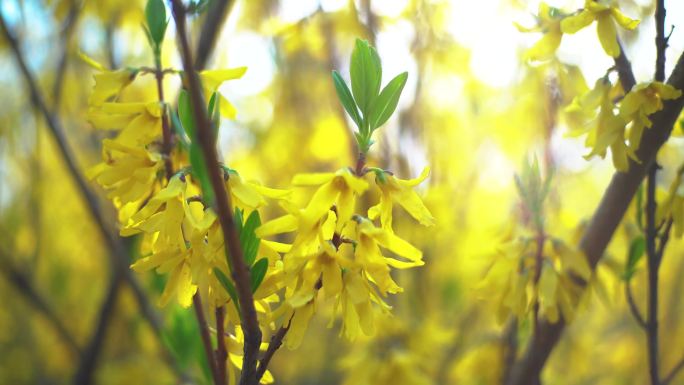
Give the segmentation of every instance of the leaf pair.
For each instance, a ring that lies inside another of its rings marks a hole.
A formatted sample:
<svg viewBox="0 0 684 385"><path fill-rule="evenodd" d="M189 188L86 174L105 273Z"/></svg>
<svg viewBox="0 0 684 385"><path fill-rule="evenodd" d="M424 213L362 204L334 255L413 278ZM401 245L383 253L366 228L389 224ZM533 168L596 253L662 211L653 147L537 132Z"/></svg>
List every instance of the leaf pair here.
<svg viewBox="0 0 684 385"><path fill-rule="evenodd" d="M396 109L400 96L408 76L407 71L395 76L381 91L382 72L381 61L375 49L363 40L357 39L351 58L350 72L352 89L350 89L337 71L332 72L333 81L338 97L344 108L358 127L359 131L356 136L362 152L367 152L372 143L371 138L372 132L386 122Z"/></svg>

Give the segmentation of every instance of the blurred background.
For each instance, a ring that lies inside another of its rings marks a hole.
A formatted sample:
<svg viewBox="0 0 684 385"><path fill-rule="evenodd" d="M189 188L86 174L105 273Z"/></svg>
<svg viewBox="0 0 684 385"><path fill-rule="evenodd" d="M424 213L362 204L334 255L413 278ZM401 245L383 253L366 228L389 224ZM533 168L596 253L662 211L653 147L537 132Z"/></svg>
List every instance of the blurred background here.
<svg viewBox="0 0 684 385"><path fill-rule="evenodd" d="M514 179L525 161L537 157L545 171L553 169L552 191L545 213L550 232L572 244L596 207L614 169L609 159L585 159L584 138L569 137L563 109L574 97L587 91L614 64L601 48L593 26L563 39L556 61L528 64L522 56L542 35L520 32L515 25L534 26L539 2L516 0L252 0L212 0L206 12L191 20L191 37L200 67L213 69L248 66L244 78L226 83L220 90L238 109L237 119L222 121L219 147L227 164L271 187L286 188L295 173L335 170L353 163L356 152L350 123L336 97L330 74L336 68L348 80L350 54L357 36L372 42L382 57L384 82L404 70L410 73L395 116L377 134L368 164L391 170L401 178L414 178L428 164L433 172L419 190L438 223L425 230L400 211L395 220L397 233L424 251L426 266L396 275L405 292L390 299L394 316L381 319L377 337L350 342L338 336L338 324L329 329L330 309L320 309L299 350L278 352L271 368L278 384L498 384L505 366L506 324L496 321L497 301L478 288L509 228L523 225ZM37 109L7 38L0 39L0 308L0 384L69 384L83 362L82 353L98 352L94 370L96 384L175 384L186 378L203 383L201 351L194 314L173 304L161 309L157 305L165 277L134 274L140 287L123 284L108 314L101 311L117 266L92 214L93 202L110 230L116 228L116 214L100 188L88 182L96 201L84 199L46 122L44 111ZM0 13L16 38L48 112L59 122L80 173L99 162L101 134L86 121L87 99L93 87L92 70L77 57L80 50L109 68L153 66L153 59L142 28L144 0L2 0ZM553 354L542 377L545 384L638 384L647 382L645 336L627 310L622 275L633 225L619 228L578 315ZM683 251L681 241L673 239L661 267L662 366L670 369L684 352ZM652 79L655 56L652 0L620 0L619 5L626 15L643 21L635 32L619 32L639 82ZM684 1L666 1L668 24L675 24L666 64L669 72L684 48ZM675 136L661 152L662 186L666 190L684 156L681 139ZM172 20L163 51L164 67L181 68ZM142 77L121 96L157 98L152 77ZM641 264L631 285L639 304L645 303L645 272ZM583 6L584 1L556 0L547 2L568 12ZM137 258L135 240L122 243L127 265ZM179 84L168 78L169 99L175 98ZM521 346L529 334L529 325L521 324ZM140 307L139 295L146 296L148 308ZM280 212L272 207L265 216L273 218ZM671 382L684 385L684 375Z"/></svg>

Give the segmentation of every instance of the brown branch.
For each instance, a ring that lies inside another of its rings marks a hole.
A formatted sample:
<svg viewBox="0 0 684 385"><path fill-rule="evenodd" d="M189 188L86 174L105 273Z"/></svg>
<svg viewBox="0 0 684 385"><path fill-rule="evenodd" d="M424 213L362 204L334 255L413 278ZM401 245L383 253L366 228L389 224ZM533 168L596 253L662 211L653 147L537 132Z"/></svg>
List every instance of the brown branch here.
<svg viewBox="0 0 684 385"><path fill-rule="evenodd" d="M206 18L203 24L197 47L195 62L195 69L201 70L205 68L209 57L218 38L219 33L233 6L236 1L222 0L215 0L211 2L206 13Z"/></svg>
<svg viewBox="0 0 684 385"><path fill-rule="evenodd" d="M268 368L268 365L278 349L282 346L283 340L289 329L291 320L291 318L287 325L281 326L277 332L271 338L267 349L259 363L256 375L256 382L260 381L263 376Z"/></svg>
<svg viewBox="0 0 684 385"><path fill-rule="evenodd" d="M217 336L217 345L216 356L218 380L217 385L226 385L227 372L226 363L228 356L225 340L225 306L220 306L215 309L216 326Z"/></svg>
<svg viewBox="0 0 684 385"><path fill-rule="evenodd" d="M72 353L77 357L81 357L81 350L72 334L67 329L60 319L52 310L33 286L25 274L21 272L9 262L9 256L3 252L4 256L0 257L0 274L4 275L9 283L10 283L16 288L18 293L26 298L29 304L36 310L43 315Z"/></svg>
<svg viewBox="0 0 684 385"><path fill-rule="evenodd" d="M77 23L79 17L81 13L82 5L80 1L74 0L65 19L62 31L62 51L57 68L55 81L53 85L53 90L52 94L53 100L53 110L58 111L61 104L61 99L68 61L70 40Z"/></svg>
<svg viewBox="0 0 684 385"><path fill-rule="evenodd" d="M634 299L631 288L631 279L625 281L625 294L629 307L630 311L637 322L641 328L646 329L646 323L643 316L640 311Z"/></svg>
<svg viewBox="0 0 684 385"><path fill-rule="evenodd" d="M656 153L669 137L674 124L680 113L684 104L684 98L665 101L663 110L652 115L653 126L645 131L637 155L641 163L630 161L630 166L628 172L615 172L580 242L580 248L586 255L592 268L595 269L645 175L648 168L655 160ZM542 322L539 329L539 334L532 338L525 353L516 365L512 373L510 385L522 385L530 383L530 379L537 377L557 342L566 324L562 320L555 324ZM669 84L678 89L684 89L684 54L679 59L668 81Z"/></svg>
<svg viewBox="0 0 684 385"><path fill-rule="evenodd" d="M87 385L93 383L93 376L99 356L102 350L108 327L113 317L118 297L121 291L122 273L114 272L111 277L109 286L105 298L98 314L96 327L90 340L84 351L74 376L74 384L79 385Z"/></svg>
<svg viewBox="0 0 684 385"><path fill-rule="evenodd" d="M88 211L92 217L109 251L110 263L123 273L123 278L132 290L144 319L149 323L159 340L161 337L161 321L146 295L139 282L128 269L129 259L121 239L115 236L110 229L108 222L97 198L88 185L85 179L78 168L76 160L68 144L64 130L60 121L48 109L43 96L28 66L17 41L7 27L4 17L0 12L0 28L12 51L29 90L32 103L37 110L41 113L46 121L48 129L56 142L57 148L66 165L67 170L74 180L77 189L84 200ZM171 354L166 352L167 363L172 367L177 374L181 373ZM188 377L184 375L180 378Z"/></svg>
<svg viewBox="0 0 684 385"><path fill-rule="evenodd" d="M209 327L205 315L204 315L202 302L198 292L193 297L193 306L199 326L200 334L203 344L212 376L214 380L214 384L218 384L218 373L215 359L212 350L212 346Z"/></svg>
<svg viewBox="0 0 684 385"><path fill-rule="evenodd" d="M675 366L668 375L667 374L661 382L661 385L667 385L674 380L678 373L684 369L684 358L682 358Z"/></svg>
<svg viewBox="0 0 684 385"><path fill-rule="evenodd" d="M249 385L256 384L256 367L261 339L261 333L254 304L250 281L250 273L245 263L232 213L230 197L227 193L222 172L218 165L218 155L203 96L199 77L194 67L186 30L186 12L181 0L172 0L174 20L175 19L183 64L197 128L197 139L200 144L215 198L216 211L221 225L224 239L225 252L230 258L232 267L231 272L236 288L241 311L242 327L244 334L244 351L243 364L240 381L240 385Z"/></svg>

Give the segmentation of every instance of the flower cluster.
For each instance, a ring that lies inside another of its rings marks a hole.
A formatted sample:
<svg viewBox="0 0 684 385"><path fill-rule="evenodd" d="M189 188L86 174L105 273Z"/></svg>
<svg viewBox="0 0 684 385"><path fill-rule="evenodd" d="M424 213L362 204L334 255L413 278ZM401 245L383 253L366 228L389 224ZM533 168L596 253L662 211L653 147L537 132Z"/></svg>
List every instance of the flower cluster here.
<svg viewBox="0 0 684 385"><path fill-rule="evenodd" d="M614 5L614 1L606 1L586 0L584 7L576 12L569 14L542 2L539 7L539 11L537 16L538 22L537 26L531 28L517 27L524 32L541 32L545 34L526 54L527 58L533 60L546 60L551 58L560 45L564 34L573 34L587 27L595 21L599 41L606 54L612 57L619 57L621 50L617 38L616 24L627 30L634 30L639 24L639 20L634 20L626 16Z"/></svg>
<svg viewBox="0 0 684 385"><path fill-rule="evenodd" d="M677 98L682 95L680 91L667 84L660 82L642 83L635 86L632 90L622 97L622 88L617 85L613 86L607 76L598 80L592 90L585 94L576 98L566 109L577 134L587 133L586 145L592 149L587 158L597 155L604 157L608 148L610 148L615 168L620 171L627 171L629 167L628 158L639 161L636 153L639 148L644 130L653 126L649 116L663 109L663 101ZM623 97L618 107L614 104L614 99Z"/></svg>
<svg viewBox="0 0 684 385"><path fill-rule="evenodd" d="M347 167L334 173L302 174L293 177L294 186L318 186L306 206L299 207L290 203L283 205L287 214L264 224L257 231L258 236L266 237L281 233L296 232L291 249L282 257L286 290L283 311L293 318L286 342L291 349L299 344L317 303L317 299L335 299L335 309L342 317L342 333L351 340L362 332L367 335L374 333L373 303L385 311L390 308L383 299L388 293L393 294L403 291L390 275L391 268L403 269L423 265L422 252L395 234L391 226L393 204L397 203L422 224L431 225L435 221L412 187L427 178L428 170L424 171L420 178L412 180L402 180L383 170L365 170L360 176ZM381 192L381 201L364 215L356 212L356 199L373 187ZM380 218L380 227L371 220ZM383 251L392 253L396 256L384 256Z"/></svg>
<svg viewBox="0 0 684 385"><path fill-rule="evenodd" d="M234 211L233 220L248 273L259 326L263 331L275 330L277 322L288 331L286 343L291 349L300 343L319 298L335 299L335 309L342 319L342 333L352 339L361 332L371 334L374 328L374 312L377 307L388 311L384 296L403 291L391 276L392 268L405 269L423 264L422 252L395 234L392 225L393 206L397 203L422 224L431 225L435 221L413 188L428 177L428 168L415 180L401 180L388 171L363 167L372 132L386 121L395 108L407 75L403 74L393 80L380 92L379 76L374 91L368 88L370 81L358 82L358 72L369 74L364 65L379 65L377 54L367 43L359 41L351 61L363 60L363 65L352 70L354 94L359 101L359 91L366 95L363 115L355 115L363 129L357 136L363 156L356 170L344 168L332 173L296 175L292 185L299 187L316 186L317 190L303 206L292 201L290 191L268 188L246 179L237 171L219 163ZM228 352L227 359L238 367L242 367L243 316L237 289L243 288L232 274L234 261L225 252L224 229L214 210L215 196L209 183L190 98L185 90L180 91L177 112L163 98L163 80L166 75L186 75L181 70L161 68L160 48L166 27L164 4L158 1L149 1L146 13L148 39L155 55L155 68L109 70L86 56L81 57L97 71L94 90L89 100L89 121L98 129L113 131L112 137L103 140L103 161L89 170L89 176L100 184L118 209L122 236L141 235L141 258L130 267L139 273L151 270L169 275L158 303L163 306L174 300L183 307L195 306L197 311L220 309L227 310L227 324L221 326L216 315L217 330L235 330L220 337ZM199 72L214 135L218 129L220 117L235 118L235 108L217 91L224 81L241 77L247 69L243 68ZM159 100L153 102L118 100L121 92L139 77L146 75L155 75ZM277 201L287 214L263 224L259 212L270 200ZM380 197L378 204L363 212L357 211L357 198L371 189ZM291 245L261 238L287 232L296 233ZM265 383L274 381L267 371L260 379ZM380 77L380 68L372 68Z"/></svg>

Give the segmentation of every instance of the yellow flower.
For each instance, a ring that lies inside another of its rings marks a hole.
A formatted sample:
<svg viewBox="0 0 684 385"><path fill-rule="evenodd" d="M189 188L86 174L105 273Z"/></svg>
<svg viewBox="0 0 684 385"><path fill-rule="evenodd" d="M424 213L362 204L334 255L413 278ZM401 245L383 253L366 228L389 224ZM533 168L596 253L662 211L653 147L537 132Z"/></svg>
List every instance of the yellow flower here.
<svg viewBox="0 0 684 385"><path fill-rule="evenodd" d="M354 252L355 260L378 288L382 295L401 292L402 290L392 279L390 275L390 267L402 269L423 265L422 252L387 229L375 227L372 222L364 218L357 217L358 224L356 224L354 239L357 243ZM380 247L385 248L406 260L401 260L382 256Z"/></svg>
<svg viewBox="0 0 684 385"><path fill-rule="evenodd" d="M588 132L585 144L591 148L591 152L584 157L588 158L597 155L603 158L610 147L614 165L617 170L626 172L629 166L627 146L625 142L625 131L626 123L620 115L615 113L612 98L612 86L605 77L597 81L594 89L584 96L575 99L566 111L579 117L584 121L581 125L583 132ZM598 114L594 113L598 107Z"/></svg>
<svg viewBox="0 0 684 385"><path fill-rule="evenodd" d="M673 222L675 236L679 238L684 234L684 185L682 182L682 174L684 171L680 168L675 179L670 187L667 199L663 204L658 207L658 213L657 218L659 223L667 219L667 217L671 217Z"/></svg>
<svg viewBox="0 0 684 385"><path fill-rule="evenodd" d="M372 303L374 301L380 304L384 310L388 310L389 306L382 301L372 289L367 279L363 277L360 272L350 271L344 274L344 286L335 310L341 312L342 324L340 335L344 335L348 340L353 340L362 333L369 336L375 333L374 321L374 314Z"/></svg>
<svg viewBox="0 0 684 385"><path fill-rule="evenodd" d="M127 146L109 139L103 139L103 155L104 161L88 170L87 177L95 180L106 189L110 190L107 196L114 201L117 206L140 200L150 194L158 172L162 166L161 157L158 153L151 153L143 149Z"/></svg>
<svg viewBox="0 0 684 385"><path fill-rule="evenodd" d="M591 0L585 0L585 7L576 14L565 18L561 22L561 32L569 34L573 34L586 27L594 21L597 21L597 33L601 44L605 52L612 57L617 57L620 53L620 48L617 39L617 33L615 23L626 29L631 30L635 29L638 25L640 21L631 19L623 14L616 6L603 4L603 2Z"/></svg>
<svg viewBox="0 0 684 385"><path fill-rule="evenodd" d="M106 69L99 63L81 52L77 53L83 61L100 73L94 74L95 84L92 94L89 97L88 104L91 106L100 106L105 102L117 97L123 89L133 81L137 75L137 69L132 69L128 68L112 71Z"/></svg>
<svg viewBox="0 0 684 385"><path fill-rule="evenodd" d="M185 250L186 246L181 227L186 216L190 217L185 195L187 186L184 175L177 175L172 177L167 186L152 197L147 204L131 217L128 224L121 231L121 236L129 236L141 232L156 236L153 245L153 252L164 250Z"/></svg>
<svg viewBox="0 0 684 385"><path fill-rule="evenodd" d="M187 309L192 303L192 298L197 290L197 286L193 283L190 263L189 262L187 251L183 245L181 249L167 249L156 252L150 256L142 258L134 263L131 268L137 272L144 272L155 268L159 274L170 273L163 292L159 301L159 305L163 307L167 305L172 296L176 295L179 304Z"/></svg>
<svg viewBox="0 0 684 385"><path fill-rule="evenodd" d="M663 109L663 100L675 99L681 96L682 92L669 85L659 82L652 82L638 84L625 96L620 105L620 114L625 121L632 123L630 128L629 139L629 150L631 155L634 156L639 147L642 135L645 128L650 128L652 123L648 116Z"/></svg>
<svg viewBox="0 0 684 385"><path fill-rule="evenodd" d="M294 177L292 181L293 185L298 186L313 186L320 185L307 206L304 210L303 217L309 224L317 221L328 212L333 205L335 205L338 219L337 230L339 232L344 224L351 219L355 205L356 195L364 192L368 187L367 182L353 174L348 168L343 168L334 173L303 174L299 174Z"/></svg>
<svg viewBox="0 0 684 385"><path fill-rule="evenodd" d="M229 176L226 184L231 196L231 201L234 206L243 210L246 212L250 212L266 205L266 198L281 200L289 197L291 193L289 190L284 190L269 188L254 182L245 181L236 170L228 169Z"/></svg>
<svg viewBox="0 0 684 385"><path fill-rule="evenodd" d="M434 225L434 219L431 214L413 188L424 181L428 177L430 169L426 167L417 179L403 180L395 177L382 171L376 173L376 182L381 191L380 202L369 209L368 213L369 219L375 219L379 216L383 228L392 231L392 213L393 203L395 202L402 206L411 216L420 222L423 226L430 226Z"/></svg>
<svg viewBox="0 0 684 385"><path fill-rule="evenodd" d="M213 92L217 92L219 88L225 81L242 78L248 67L237 67L237 68L217 70L205 70L200 72L199 74L201 78L206 100L208 100ZM230 119L234 119L236 115L236 109L225 97L218 93L218 99L221 115Z"/></svg>
<svg viewBox="0 0 684 385"><path fill-rule="evenodd" d="M120 132L115 140L120 143L129 146L145 146L161 136L162 115L164 106L158 102L152 102L150 103L105 103L95 109L91 109L88 114L88 118L95 128L106 130L120 130Z"/></svg>
<svg viewBox="0 0 684 385"><path fill-rule="evenodd" d="M543 32L544 34L541 39L536 42L525 54L525 58L528 60L543 61L552 58L561 43L563 34L561 30L560 24L563 16L557 8L551 7L544 2L540 2L539 9L537 17L538 21L538 26L531 28L526 28L516 24L516 25L521 32Z"/></svg>

